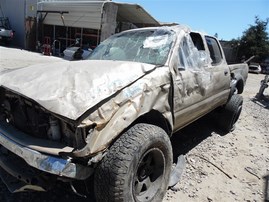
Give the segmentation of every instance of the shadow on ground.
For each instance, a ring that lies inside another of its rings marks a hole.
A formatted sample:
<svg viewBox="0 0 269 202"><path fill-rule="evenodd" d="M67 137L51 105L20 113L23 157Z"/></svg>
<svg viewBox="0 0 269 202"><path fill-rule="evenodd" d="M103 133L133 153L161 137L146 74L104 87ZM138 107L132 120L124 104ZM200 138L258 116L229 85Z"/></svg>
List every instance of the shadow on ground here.
<svg viewBox="0 0 269 202"><path fill-rule="evenodd" d="M21 193L11 194L7 189L4 184L0 181L0 201L11 202L18 202L16 201L25 202L33 201L44 202L55 202L53 201L62 202L75 202L73 201L80 202L95 202L93 188L92 183L89 189L88 192L92 194L86 199L76 195L72 190L69 184L59 182L55 186L51 191L47 192L39 192ZM206 116L188 126L176 133L172 136L171 141L173 146L174 158L175 163L179 155L184 155L194 148L204 140L210 136L215 132L222 135L220 131L217 131L217 128L212 116Z"/></svg>
<svg viewBox="0 0 269 202"><path fill-rule="evenodd" d="M265 202L269 202L269 173L268 175L264 177L265 184L264 188L265 186L265 192L264 190L265 196Z"/></svg>
<svg viewBox="0 0 269 202"><path fill-rule="evenodd" d="M258 94L257 96L251 99L251 101L266 109L269 109L269 97L267 94L266 96L262 95L261 97L258 97Z"/></svg>
<svg viewBox="0 0 269 202"><path fill-rule="evenodd" d="M221 135L225 135L225 133L224 133L218 129L215 119L214 115L210 114L196 121L188 126L177 132L172 136L171 140L173 148L174 162L176 161L178 156L187 154L190 151L198 145L204 140L211 136L212 136L213 132L215 132Z"/></svg>
<svg viewBox="0 0 269 202"><path fill-rule="evenodd" d="M81 197L75 194L68 183L58 182L57 183L50 191L46 192L25 192L17 193L13 194L9 192L5 185L0 181L0 201L5 202L95 202L93 191L93 186L91 185L88 191L89 193L88 197L86 198Z"/></svg>

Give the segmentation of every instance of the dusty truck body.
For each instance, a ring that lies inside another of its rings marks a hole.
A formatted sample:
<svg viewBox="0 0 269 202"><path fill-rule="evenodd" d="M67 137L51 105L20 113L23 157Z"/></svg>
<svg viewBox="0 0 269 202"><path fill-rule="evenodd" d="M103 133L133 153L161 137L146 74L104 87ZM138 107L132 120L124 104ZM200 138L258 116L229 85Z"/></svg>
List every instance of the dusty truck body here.
<svg viewBox="0 0 269 202"><path fill-rule="evenodd" d="M243 99L237 94L243 92L248 70L246 64L228 66L218 40L212 37L195 32L184 26L174 26L172 27L147 28L128 31L112 36L97 47L87 61L65 62L37 65L2 72L0 76L0 143L1 147L0 160L0 176L11 192L15 192L31 190L46 191L57 179L65 182L86 181L94 173L94 188L97 201L157 201L163 198L167 188L172 167L172 151L170 138L173 133L215 109L219 115L221 128L227 132L233 129L241 111Z"/></svg>

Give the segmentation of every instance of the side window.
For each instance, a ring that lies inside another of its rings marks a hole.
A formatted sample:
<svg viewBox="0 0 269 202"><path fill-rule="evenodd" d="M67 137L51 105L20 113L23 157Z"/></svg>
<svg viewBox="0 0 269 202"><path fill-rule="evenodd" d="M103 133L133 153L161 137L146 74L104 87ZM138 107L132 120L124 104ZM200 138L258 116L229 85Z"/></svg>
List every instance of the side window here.
<svg viewBox="0 0 269 202"><path fill-rule="evenodd" d="M183 37L180 43L178 51L178 57L179 61L178 66L179 69L186 69L195 70L193 71L201 70L201 68L208 66L212 61L207 53L204 49L204 46L201 40L199 43L199 37L198 39L196 35L197 42L195 46L191 35L189 34L188 34L184 37ZM199 46L199 49L196 47Z"/></svg>
<svg viewBox="0 0 269 202"><path fill-rule="evenodd" d="M209 48L210 56L212 60L212 65L220 63L222 60L222 55L221 50L218 43L215 38L209 37L210 36L205 36L208 48Z"/></svg>
<svg viewBox="0 0 269 202"><path fill-rule="evenodd" d="M202 38L200 34L193 32L191 32L190 35L194 45L199 51L201 50L205 50L204 44Z"/></svg>

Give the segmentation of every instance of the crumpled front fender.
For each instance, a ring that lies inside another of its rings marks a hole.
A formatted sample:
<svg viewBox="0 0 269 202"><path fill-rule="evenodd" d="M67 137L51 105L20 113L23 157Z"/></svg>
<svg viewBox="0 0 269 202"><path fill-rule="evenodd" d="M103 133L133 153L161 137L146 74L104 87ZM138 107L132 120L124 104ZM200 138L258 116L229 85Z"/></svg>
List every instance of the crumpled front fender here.
<svg viewBox="0 0 269 202"><path fill-rule="evenodd" d="M118 137L125 129L141 116L153 110L159 111L168 121L173 128L172 112L169 100L169 92L171 89L171 82L169 74L169 69L165 67L161 68L158 68L154 71L136 82L127 88L123 89L119 94L97 109L82 122L82 125L93 124L97 126L94 129L86 138L87 145L81 150L72 153L76 156L86 156L95 154L108 148L112 141Z"/></svg>

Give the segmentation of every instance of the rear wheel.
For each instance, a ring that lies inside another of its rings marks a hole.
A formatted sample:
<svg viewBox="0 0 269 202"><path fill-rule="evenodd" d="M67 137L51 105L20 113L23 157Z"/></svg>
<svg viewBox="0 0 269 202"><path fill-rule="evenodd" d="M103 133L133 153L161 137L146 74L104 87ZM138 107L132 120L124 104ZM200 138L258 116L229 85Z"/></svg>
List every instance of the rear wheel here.
<svg viewBox="0 0 269 202"><path fill-rule="evenodd" d="M145 124L136 124L122 135L111 147L107 154L98 166L95 175L95 192L97 201L137 201L162 201L167 189L172 165L172 150L170 140L164 130L156 126Z"/></svg>
<svg viewBox="0 0 269 202"><path fill-rule="evenodd" d="M235 128L235 124L238 120L242 110L243 99L241 95L236 94L232 96L223 109L222 108L220 115L219 113L220 119L220 120L219 124L221 129L225 132L229 132L234 130Z"/></svg>

